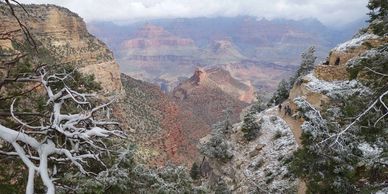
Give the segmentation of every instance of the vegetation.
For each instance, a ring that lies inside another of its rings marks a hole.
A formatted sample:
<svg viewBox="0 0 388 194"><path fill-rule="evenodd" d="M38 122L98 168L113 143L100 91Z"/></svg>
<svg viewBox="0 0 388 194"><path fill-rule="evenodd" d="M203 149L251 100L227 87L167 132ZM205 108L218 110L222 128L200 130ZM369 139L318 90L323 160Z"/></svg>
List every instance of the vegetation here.
<svg viewBox="0 0 388 194"><path fill-rule="evenodd" d="M191 179L185 168L178 166L169 165L165 167L156 169L150 168L135 161L134 155L137 147L129 143L128 146L122 148L117 151L118 154L114 156L110 163L109 168L98 173L94 180L78 174L68 174L64 180L64 184L69 186L61 188L60 193L85 193L108 194L124 194L130 191L136 193L170 193L174 194L183 193L200 193L200 190L192 186Z"/></svg>
<svg viewBox="0 0 388 194"><path fill-rule="evenodd" d="M293 87L295 83L299 85L300 77L301 77L308 74L310 72L314 69L315 61L317 57L315 55L315 47L309 47L306 51L302 53L301 58L301 63L299 67L294 76L290 77L289 81L284 80L284 79L279 83L278 87L270 101L268 105L271 106L274 104L276 105L281 103L289 97L289 93L291 88Z"/></svg>
<svg viewBox="0 0 388 194"><path fill-rule="evenodd" d="M279 83L277 89L273 95L273 97L271 99L269 104L268 105L270 106L274 104L279 104L286 100L289 97L290 85L286 80L282 79Z"/></svg>
<svg viewBox="0 0 388 194"><path fill-rule="evenodd" d="M308 191L312 193L375 193L384 187L384 182L388 179L387 172L388 166L386 159L388 137L386 133L388 94L386 84L388 80L388 45L383 45L378 48L370 49L358 58L349 62L348 70L351 78L368 87L369 92L357 92L350 96L344 95L336 97L335 101L320 111L314 109L302 99L296 99L296 103L303 115L306 122L302 125L303 132L303 148L296 152L289 168L293 173L302 178L307 182ZM346 90L341 92L345 94Z"/></svg>
<svg viewBox="0 0 388 194"><path fill-rule="evenodd" d="M241 129L244 134L244 138L249 141L253 140L256 138L261 126L256 120L256 114L254 111L250 111L244 116L243 121L241 128Z"/></svg>
<svg viewBox="0 0 388 194"><path fill-rule="evenodd" d="M190 172L190 175L193 180L196 180L200 178L200 171L199 167L195 161L192 165Z"/></svg>
<svg viewBox="0 0 388 194"><path fill-rule="evenodd" d="M225 120L214 125L211 134L209 141L205 143L200 145L200 149L201 153L210 158L213 158L222 162L226 162L233 158L233 155L230 150L230 146L228 141L227 140L228 136L229 138L229 133L231 129L228 113L226 113L226 118Z"/></svg>
<svg viewBox="0 0 388 194"><path fill-rule="evenodd" d="M369 21L371 24L370 26L373 32L374 33L378 35L383 35L387 33L388 29L388 5L387 1L381 0L369 0L368 4L367 6L370 11L368 15L370 17Z"/></svg>

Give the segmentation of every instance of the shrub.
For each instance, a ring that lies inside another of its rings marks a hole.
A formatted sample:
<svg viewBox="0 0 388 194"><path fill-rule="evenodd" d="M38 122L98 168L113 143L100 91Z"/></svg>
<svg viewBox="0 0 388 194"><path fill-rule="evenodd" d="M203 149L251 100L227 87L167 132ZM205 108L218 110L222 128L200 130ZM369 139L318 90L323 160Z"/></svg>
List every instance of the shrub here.
<svg viewBox="0 0 388 194"><path fill-rule="evenodd" d="M256 120L255 114L252 110L245 115L243 119L243 123L241 129L244 134L244 138L249 141L253 140L257 137L257 133L258 133L261 127L261 126Z"/></svg>

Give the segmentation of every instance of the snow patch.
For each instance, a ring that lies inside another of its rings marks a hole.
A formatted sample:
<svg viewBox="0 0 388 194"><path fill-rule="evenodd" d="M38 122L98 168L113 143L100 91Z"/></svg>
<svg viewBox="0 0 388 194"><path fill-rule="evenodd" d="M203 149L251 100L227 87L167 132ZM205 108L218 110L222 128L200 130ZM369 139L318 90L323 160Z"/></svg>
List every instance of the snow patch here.
<svg viewBox="0 0 388 194"><path fill-rule="evenodd" d="M274 115L269 114L274 110L270 109L258 115L258 119L260 120L262 127L260 137L254 141L261 144L265 144L260 154L253 158L245 171L246 175L253 181L262 188L264 188L271 192L283 192L288 190L296 185L295 179L284 178L290 176L287 167L282 162L292 155L293 152L297 149L297 145L295 139L291 130L286 123L286 122L279 117ZM257 166L257 163L261 163L261 166L257 168L250 168L253 166ZM280 133L281 137L276 137L276 133Z"/></svg>
<svg viewBox="0 0 388 194"><path fill-rule="evenodd" d="M367 158L371 159L378 158L383 151L383 149L378 147L375 145L371 146L371 145L365 142L359 145L358 148L359 149L361 150L364 157Z"/></svg>
<svg viewBox="0 0 388 194"><path fill-rule="evenodd" d="M370 93L369 89L357 81L356 80L336 81L330 81L330 82L323 80L321 80L314 76L312 72L303 78L309 82L305 85L311 91L324 94L329 97L333 98L342 97L346 97L351 96L356 93L360 93L360 95L366 93L366 94Z"/></svg>
<svg viewBox="0 0 388 194"><path fill-rule="evenodd" d="M366 33L357 38L352 39L348 41L338 45L333 49L332 50L332 51L345 52L345 51L350 49L353 48L360 46L367 40L374 39L378 39L379 37L379 36L372 34L370 34Z"/></svg>

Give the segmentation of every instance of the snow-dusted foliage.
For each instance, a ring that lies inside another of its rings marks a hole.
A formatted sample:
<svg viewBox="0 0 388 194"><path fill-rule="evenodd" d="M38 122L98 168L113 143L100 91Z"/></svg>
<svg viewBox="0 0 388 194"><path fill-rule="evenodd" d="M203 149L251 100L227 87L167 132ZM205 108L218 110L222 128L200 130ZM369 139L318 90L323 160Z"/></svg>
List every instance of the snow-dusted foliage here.
<svg viewBox="0 0 388 194"><path fill-rule="evenodd" d="M327 121L322 117L320 111L316 109L305 99L301 97L299 97L294 99L294 102L297 106L299 111L301 111L305 121L301 126L301 130L302 129L304 133L308 133L309 134L315 139L323 135L321 134L324 133L328 133Z"/></svg>
<svg viewBox="0 0 388 194"><path fill-rule="evenodd" d="M248 150L253 150L257 149L257 145L263 145L260 153L253 157L251 159L246 169L244 169L244 174L253 186L257 188L256 192L263 193L261 192L278 193L292 192L296 185L296 181L292 178L291 178L287 166L283 164L288 160L297 147L295 139L291 130L285 122L279 117L268 113L274 110L270 109L262 113L258 116L262 126L261 136L247 146ZM290 178L284 178L289 176Z"/></svg>
<svg viewBox="0 0 388 194"><path fill-rule="evenodd" d="M311 193L318 193L324 191L330 193L370 193L379 189L384 185L386 177L383 173L388 166L385 154L387 146L386 132L388 109L388 92L386 86L388 76L386 70L386 65L388 61L387 53L387 45L383 45L375 49L371 49L347 62L347 69L350 74L351 81L329 81L320 80L311 74L304 77L306 88L312 91L325 96L325 102L313 107L308 101L314 104L316 99L306 96L293 99L305 121L301 127L304 131L303 138L303 148L297 151L291 165L292 172L302 177L308 177L307 185Z"/></svg>
<svg viewBox="0 0 388 194"><path fill-rule="evenodd" d="M376 192L375 194L387 194L388 192L388 187L386 187Z"/></svg>
<svg viewBox="0 0 388 194"><path fill-rule="evenodd" d="M316 77L315 77L313 73L310 73L303 78L309 83L306 83L306 87L310 90L319 93L325 94L325 95L334 99L339 99L348 97L353 95L357 93L357 94L361 95L368 94L370 93L369 89L356 80L336 81L330 81L321 80Z"/></svg>
<svg viewBox="0 0 388 194"><path fill-rule="evenodd" d="M200 149L201 153L210 158L212 158L220 161L225 162L229 160L233 157L230 144L221 130L215 129L213 129L212 133L209 140L206 142L200 145Z"/></svg>
<svg viewBox="0 0 388 194"><path fill-rule="evenodd" d="M375 145L371 146L371 145L365 142L364 142L360 144L359 143L358 150L359 148L362 152L363 157L367 159L374 159L380 156L380 155L383 151L383 149L378 147Z"/></svg>
<svg viewBox="0 0 388 194"><path fill-rule="evenodd" d="M85 168L88 160L95 160L103 163L99 158L100 154L107 149L101 140L109 137L113 135L123 137L123 133L117 130L113 130L109 127L118 123L101 118L101 114L113 101L97 106L93 105L92 100L97 95L81 93L74 90L66 85L66 81L72 78L72 72L54 73L49 73L44 66L38 69L35 75L29 75L23 78L17 79L23 79L28 82L37 82L41 84L44 91L47 96L45 105L50 110L48 118L40 118L40 125L35 125L25 122L15 114L17 109L16 98L12 103L10 109L12 117L22 128L16 129L0 124L0 138L12 146L13 150L2 151L1 154L19 157L28 169L28 180L26 189L26 193L30 194L34 193L34 180L36 175L39 175L49 194L55 193L54 181L56 178L57 167L66 163L72 163L82 174L91 174ZM69 107L76 107L70 111Z"/></svg>
<svg viewBox="0 0 388 194"><path fill-rule="evenodd" d="M87 179L79 175L72 175L66 179L71 183L77 183L75 184L71 184L71 188L62 188L61 192L66 193L70 191L77 193L169 193L173 194L186 193L195 193L197 188L193 188L193 185L185 167L179 166L168 165L164 167L152 168L134 161L136 149L134 145L129 145L128 147L118 150L119 156L113 161L113 165L105 170L100 172L92 179Z"/></svg>
<svg viewBox="0 0 388 194"><path fill-rule="evenodd" d="M366 33L356 38L350 40L341 44L337 45L332 51L345 52L345 51L350 49L355 48L362 45L365 41L373 39L378 39L379 37L379 36L372 34L370 34Z"/></svg>

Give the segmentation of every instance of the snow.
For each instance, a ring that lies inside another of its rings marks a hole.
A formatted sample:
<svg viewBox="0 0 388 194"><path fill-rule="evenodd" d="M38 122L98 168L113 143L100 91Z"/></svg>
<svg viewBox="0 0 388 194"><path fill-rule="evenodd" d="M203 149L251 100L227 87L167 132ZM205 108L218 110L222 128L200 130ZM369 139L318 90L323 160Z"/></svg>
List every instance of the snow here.
<svg viewBox="0 0 388 194"><path fill-rule="evenodd" d="M383 149L378 147L375 145L371 146L371 145L365 142L359 145L358 148L359 149L361 150L364 157L367 158L371 159L378 158L383 151Z"/></svg>
<svg viewBox="0 0 388 194"><path fill-rule="evenodd" d="M321 80L314 76L312 72L304 77L308 82L307 84L306 82L306 87L310 90L314 92L325 94L327 96L333 98L344 97L348 97L353 95L356 93L360 93L360 95L366 93L366 94L370 93L369 89L357 81L356 80L336 81L330 81L330 82L323 80Z"/></svg>
<svg viewBox="0 0 388 194"><path fill-rule="evenodd" d="M360 46L367 40L374 39L378 39L379 37L379 36L372 34L370 34L366 33L357 38L352 39L348 41L338 45L333 49L332 50L332 51L345 52L346 50Z"/></svg>
<svg viewBox="0 0 388 194"><path fill-rule="evenodd" d="M388 192L388 187L386 187L376 192L375 194L387 194Z"/></svg>
<svg viewBox="0 0 388 194"><path fill-rule="evenodd" d="M291 157L293 153L297 148L297 144L295 139L291 130L284 120L274 114L277 109L275 107L262 112L257 115L257 122L261 123L260 133L258 138L248 143L247 145L238 143L234 145L235 149L233 151L234 157L231 163L237 164L242 163L243 174L249 182L271 193L283 193L291 189L296 187L298 181L294 178L286 178L289 174L287 167L283 163L287 158ZM264 145L257 155L250 155L249 153L253 152L260 145ZM280 137L275 136L280 133Z"/></svg>

